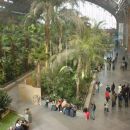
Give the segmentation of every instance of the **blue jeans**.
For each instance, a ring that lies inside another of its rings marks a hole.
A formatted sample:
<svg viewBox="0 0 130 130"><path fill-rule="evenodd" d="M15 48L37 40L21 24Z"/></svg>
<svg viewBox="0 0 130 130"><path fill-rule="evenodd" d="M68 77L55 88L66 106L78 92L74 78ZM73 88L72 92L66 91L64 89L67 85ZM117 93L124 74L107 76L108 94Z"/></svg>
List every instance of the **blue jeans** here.
<svg viewBox="0 0 130 130"><path fill-rule="evenodd" d="M91 119L95 120L93 119L95 119L95 111L93 109L91 112Z"/></svg>

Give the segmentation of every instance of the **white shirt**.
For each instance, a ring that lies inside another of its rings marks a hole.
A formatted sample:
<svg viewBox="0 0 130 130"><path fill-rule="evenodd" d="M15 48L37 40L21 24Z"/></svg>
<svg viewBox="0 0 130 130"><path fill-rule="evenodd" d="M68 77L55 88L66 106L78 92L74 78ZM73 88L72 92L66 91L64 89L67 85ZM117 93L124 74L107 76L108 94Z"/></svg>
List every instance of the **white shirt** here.
<svg viewBox="0 0 130 130"><path fill-rule="evenodd" d="M118 94L121 92L122 88L121 86L118 86Z"/></svg>

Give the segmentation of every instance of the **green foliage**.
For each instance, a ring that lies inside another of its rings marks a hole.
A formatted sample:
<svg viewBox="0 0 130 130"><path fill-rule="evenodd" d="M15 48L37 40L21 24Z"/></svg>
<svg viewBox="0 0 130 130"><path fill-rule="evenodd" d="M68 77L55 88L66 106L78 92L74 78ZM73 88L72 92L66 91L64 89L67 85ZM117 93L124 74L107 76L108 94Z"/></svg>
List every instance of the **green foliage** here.
<svg viewBox="0 0 130 130"><path fill-rule="evenodd" d="M5 82L5 75L3 71L4 70L0 70L0 84L6 83Z"/></svg>
<svg viewBox="0 0 130 130"><path fill-rule="evenodd" d="M83 106L84 102L84 100L86 97L87 92L92 78L88 76L89 77L85 77L81 80L80 99L76 99L76 77L75 79L76 68L74 64L73 66L73 61L68 61L68 66L60 66L54 70L50 69L42 74L42 91L44 96L47 95L49 95L51 98L52 99L64 98L68 100L67 101L75 104L79 106ZM70 66L72 67L69 67Z"/></svg>
<svg viewBox="0 0 130 130"><path fill-rule="evenodd" d="M45 61L48 57L48 56L45 52L45 46L41 45L43 46L39 46L38 48L32 48L30 54L29 53L30 59L32 59L33 61L40 62Z"/></svg>
<svg viewBox="0 0 130 130"><path fill-rule="evenodd" d="M5 118L0 121L0 130L8 130L11 125L12 127L13 123L14 125L16 121L19 117L16 113L12 112L10 112Z"/></svg>
<svg viewBox="0 0 130 130"><path fill-rule="evenodd" d="M84 101L81 97L80 99L73 98L72 97L71 102L77 106L79 110L81 107L83 107L84 103Z"/></svg>
<svg viewBox="0 0 130 130"><path fill-rule="evenodd" d="M2 90L0 90L0 109L4 109L8 107L10 104L12 100L10 97L11 96L8 96L7 92L6 92Z"/></svg>
<svg viewBox="0 0 130 130"><path fill-rule="evenodd" d="M47 94L48 94L52 96L53 95L55 95L55 97L59 97L67 99L69 101L71 101L73 96L74 98L75 96L75 89L76 91L75 86L76 88L75 80L73 79L73 75L75 75L71 72L63 72L57 71L59 72L54 72L54 73L50 71L46 72L48 73L43 74L42 79L42 89L46 95Z"/></svg>
<svg viewBox="0 0 130 130"><path fill-rule="evenodd" d="M33 24L29 25L31 26L25 27L22 25L6 25L6 28L5 25L0 24L1 31L0 36L0 85L2 85L7 82L14 80L19 76L24 73L34 68L34 64L32 63L33 62L29 63L29 56L32 51L32 48L38 48L43 40L43 32L41 29L39 24L35 25Z"/></svg>

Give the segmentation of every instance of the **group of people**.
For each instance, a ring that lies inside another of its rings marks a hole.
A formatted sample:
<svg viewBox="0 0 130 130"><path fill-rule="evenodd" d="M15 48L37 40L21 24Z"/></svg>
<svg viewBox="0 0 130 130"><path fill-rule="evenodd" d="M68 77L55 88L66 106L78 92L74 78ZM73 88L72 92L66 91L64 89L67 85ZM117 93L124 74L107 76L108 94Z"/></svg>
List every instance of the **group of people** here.
<svg viewBox="0 0 130 130"><path fill-rule="evenodd" d="M114 108L115 107L117 103L117 98L118 100L118 106L121 108L123 106L123 102L124 102L124 106L127 107L128 107L129 97L130 99L130 89L129 84L125 85L126 84L122 85L121 84L118 86L118 90L116 94L115 90L115 86L116 87L114 83L111 85L111 88L108 84L106 87L105 96L106 103L105 101L104 107L104 111L110 112L109 111L109 102L111 98L112 108Z"/></svg>
<svg viewBox="0 0 130 130"><path fill-rule="evenodd" d="M116 55L112 57L110 56L111 57L107 57L107 70L112 70L110 69L115 70L115 65L117 62L118 57L118 53L116 53Z"/></svg>
<svg viewBox="0 0 130 130"><path fill-rule="evenodd" d="M57 100L53 100L47 99L45 104L47 108L48 107L51 109L49 110L56 111L63 112L64 114L69 115L73 117L77 115L76 114L77 106L71 103L68 103L66 99L59 99L56 101Z"/></svg>
<svg viewBox="0 0 130 130"><path fill-rule="evenodd" d="M118 56L118 52L116 52L114 56L114 54L110 56L109 55L106 59L106 64L107 62L106 66L107 64L107 70L115 70L115 66L117 62ZM121 62L120 69L124 71L125 70L127 70L128 63L126 58L127 57L123 56Z"/></svg>
<svg viewBox="0 0 130 130"><path fill-rule="evenodd" d="M15 125L14 127L10 127L9 130L31 130L30 125L31 127L32 120L32 116L31 112L29 108L26 108L25 111L24 115L22 115L24 116L16 120Z"/></svg>

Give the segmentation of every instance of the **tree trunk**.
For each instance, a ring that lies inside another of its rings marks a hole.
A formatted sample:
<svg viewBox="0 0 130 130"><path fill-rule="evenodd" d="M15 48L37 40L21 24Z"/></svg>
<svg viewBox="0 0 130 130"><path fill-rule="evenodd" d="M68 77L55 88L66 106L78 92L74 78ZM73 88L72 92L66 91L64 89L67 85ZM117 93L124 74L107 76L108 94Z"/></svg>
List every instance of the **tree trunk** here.
<svg viewBox="0 0 130 130"><path fill-rule="evenodd" d="M49 50L50 40L50 22L49 13L49 9L48 7L47 11L45 25L45 36L46 46L45 50L46 48L46 54L50 55L49 54ZM46 63L45 67L48 68L48 61L46 61Z"/></svg>
<svg viewBox="0 0 130 130"><path fill-rule="evenodd" d="M30 70L29 69L28 57L29 43L29 39L27 35L25 38L25 46L24 44L26 51L25 49L26 53L25 51L24 62L23 60L24 64L25 71L26 71Z"/></svg>
<svg viewBox="0 0 130 130"><path fill-rule="evenodd" d="M0 59L1 59L3 55L2 44L2 36L0 36ZM2 63L0 63L0 69L2 69Z"/></svg>
<svg viewBox="0 0 130 130"><path fill-rule="evenodd" d="M3 55L2 44L2 36L0 36L0 59Z"/></svg>
<svg viewBox="0 0 130 130"><path fill-rule="evenodd" d="M58 46L59 54L62 50L62 26L60 26L59 29L59 38L58 42L59 42Z"/></svg>
<svg viewBox="0 0 130 130"><path fill-rule="evenodd" d="M81 57L79 55L78 62L77 71L77 75L76 86L77 84L76 91L76 99L80 99L79 98L80 93L79 95L80 91L79 93L80 90L80 83L81 69Z"/></svg>
<svg viewBox="0 0 130 130"><path fill-rule="evenodd" d="M58 47L59 53L63 50L62 49L61 37L59 37L59 43Z"/></svg>
<svg viewBox="0 0 130 130"><path fill-rule="evenodd" d="M41 86L41 66L40 62L37 63L37 66L36 70L37 68L36 72L37 70L36 74L37 82L36 80L37 84L37 87L40 88Z"/></svg>

